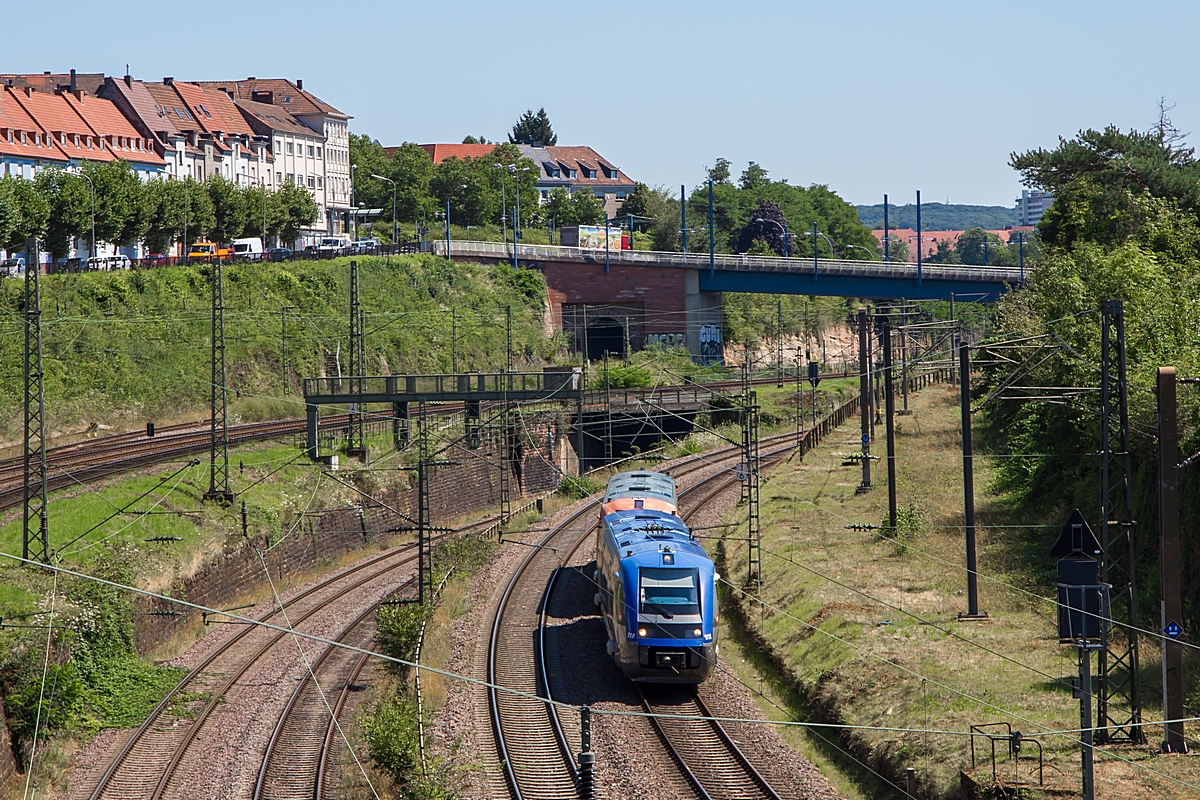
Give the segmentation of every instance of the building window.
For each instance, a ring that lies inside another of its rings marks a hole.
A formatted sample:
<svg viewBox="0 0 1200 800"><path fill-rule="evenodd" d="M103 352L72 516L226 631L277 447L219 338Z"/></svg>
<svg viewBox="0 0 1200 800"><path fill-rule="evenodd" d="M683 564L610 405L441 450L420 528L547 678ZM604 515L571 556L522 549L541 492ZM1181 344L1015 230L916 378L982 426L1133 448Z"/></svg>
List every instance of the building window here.
<svg viewBox="0 0 1200 800"><path fill-rule="evenodd" d="M307 181L308 188L315 188L315 180L314 176L309 175Z"/></svg>
<svg viewBox="0 0 1200 800"><path fill-rule="evenodd" d="M568 169L568 173L567 177L571 179L577 178L577 170L573 169Z"/></svg>
<svg viewBox="0 0 1200 800"><path fill-rule="evenodd" d="M292 142L288 142L286 148L286 150L287 154L292 155L293 153L293 144Z"/></svg>
<svg viewBox="0 0 1200 800"><path fill-rule="evenodd" d="M307 149L307 154L309 158L314 157L314 146L308 144Z"/></svg>
<svg viewBox="0 0 1200 800"><path fill-rule="evenodd" d="M276 184L281 184L283 179L282 173L277 171L276 174Z"/></svg>
<svg viewBox="0 0 1200 800"><path fill-rule="evenodd" d="M316 188L321 189L319 188L323 188L323 180L321 177L317 177L316 180Z"/></svg>
<svg viewBox="0 0 1200 800"><path fill-rule="evenodd" d="M323 158L322 157L322 148L318 146L316 149L316 157L319 159Z"/></svg>
<svg viewBox="0 0 1200 800"><path fill-rule="evenodd" d="M598 176L596 170L590 169L586 169L586 177L590 179L594 179Z"/></svg>
<svg viewBox="0 0 1200 800"><path fill-rule="evenodd" d="M282 152L283 146L282 140L275 140L275 152Z"/></svg>
<svg viewBox="0 0 1200 800"><path fill-rule="evenodd" d="M286 177L288 183L295 183L294 174L292 173L288 173Z"/></svg>

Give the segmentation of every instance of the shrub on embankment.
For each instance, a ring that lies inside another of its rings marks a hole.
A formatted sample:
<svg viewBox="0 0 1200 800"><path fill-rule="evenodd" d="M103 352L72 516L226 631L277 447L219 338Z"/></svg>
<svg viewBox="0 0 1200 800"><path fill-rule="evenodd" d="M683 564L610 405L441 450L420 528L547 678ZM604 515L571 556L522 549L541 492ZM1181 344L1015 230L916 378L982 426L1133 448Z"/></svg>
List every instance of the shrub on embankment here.
<svg viewBox="0 0 1200 800"><path fill-rule="evenodd" d="M123 420L137 424L149 420L202 416L208 402L211 348L211 284L207 265L48 276L41 283L45 384L48 421L55 428L83 422ZM536 271L455 263L422 254L389 258L365 257L359 261L361 303L365 319L365 372L372 373L450 372L453 349L460 370L501 370L505 363L505 306L512 306L514 348L517 366L549 359L559 348L544 332L545 285ZM245 420L291 416L303 412L297 398L300 378L324 375L327 362L348 370L349 258L330 261L232 264L224 268L226 357L232 416ZM8 312L0 322L0 360L12 368L0 371L0 441L17 437L22 391L22 281L4 280L0 282L0 308ZM282 308L287 309L289 392L284 392Z"/></svg>

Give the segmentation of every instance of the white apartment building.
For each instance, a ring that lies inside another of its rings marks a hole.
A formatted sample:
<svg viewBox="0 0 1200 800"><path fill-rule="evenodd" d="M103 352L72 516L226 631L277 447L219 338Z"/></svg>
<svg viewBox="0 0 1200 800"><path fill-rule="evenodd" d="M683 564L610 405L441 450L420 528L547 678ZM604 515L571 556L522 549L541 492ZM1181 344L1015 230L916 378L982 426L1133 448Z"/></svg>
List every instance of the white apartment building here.
<svg viewBox="0 0 1200 800"><path fill-rule="evenodd" d="M276 150L275 174L285 178L289 173L300 184L314 190L322 217L321 230L335 235L349 230L351 183L350 172L348 116L303 89L303 80L249 78L237 81L208 81L200 84L227 93L239 102L246 101L276 107L306 127L322 140L321 145L304 143L303 155L296 152L294 140L292 153L288 154L285 139L282 156L285 166L280 166L281 154Z"/></svg>
<svg viewBox="0 0 1200 800"><path fill-rule="evenodd" d="M1023 226L1028 225L1036 225L1043 215L1052 205L1054 198L1049 193L1039 190L1022 190L1021 197L1016 199L1017 219L1017 225Z"/></svg>

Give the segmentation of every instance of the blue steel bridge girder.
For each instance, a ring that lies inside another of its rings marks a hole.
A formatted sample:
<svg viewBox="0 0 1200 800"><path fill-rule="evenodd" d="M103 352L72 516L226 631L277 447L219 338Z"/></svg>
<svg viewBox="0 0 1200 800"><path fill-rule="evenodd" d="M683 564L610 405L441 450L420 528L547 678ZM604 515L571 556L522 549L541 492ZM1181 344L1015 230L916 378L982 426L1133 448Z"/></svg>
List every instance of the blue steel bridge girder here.
<svg viewBox="0 0 1200 800"><path fill-rule="evenodd" d="M932 277L926 273L919 286L915 279L885 276L820 274L816 282L811 273L755 272L749 271L717 270L711 274L705 268L699 271L699 289L705 292L739 292L850 297L869 299L889 299L901 297L911 300L950 300L952 295L960 302L995 302L1000 296L1014 287L1001 281L970 280Z"/></svg>

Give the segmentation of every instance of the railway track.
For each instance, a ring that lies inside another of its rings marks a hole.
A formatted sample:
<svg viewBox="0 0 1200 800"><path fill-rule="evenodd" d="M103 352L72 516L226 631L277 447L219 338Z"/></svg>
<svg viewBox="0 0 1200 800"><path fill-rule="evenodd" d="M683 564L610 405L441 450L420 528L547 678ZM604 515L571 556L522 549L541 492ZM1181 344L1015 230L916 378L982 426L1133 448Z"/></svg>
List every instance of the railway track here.
<svg viewBox="0 0 1200 800"><path fill-rule="evenodd" d="M242 681L275 652L289 634L248 624L213 650L170 692L126 742L101 775L88 797L92 800L110 799L153 800L196 797L190 782L204 755L196 752L199 737L213 721L218 708L238 693ZM313 797L335 737L333 721L365 662L365 656L328 644L311 665L322 691L337 686L334 717L330 717L309 674L304 676L290 699L267 746L259 781L260 790L278 785L280 791L267 793L262 797ZM395 573L416 563L415 545L396 547L330 577L283 603L287 619L277 607L257 619L301 631L320 627L322 614L349 596L367 593L382 598L410 584L412 577L397 583ZM336 642L363 647L372 644L376 599L334 637ZM292 784L304 785L302 766L292 761L300 752L308 755L314 777L297 796L285 790ZM281 763L298 778L290 781L278 771L268 774L267 763ZM488 519L459 530L466 530L490 524ZM346 676L339 684L335 676ZM320 738L320 749L312 746Z"/></svg>
<svg viewBox="0 0 1200 800"><path fill-rule="evenodd" d="M529 697L496 690L497 685L529 695L552 698L552 679L546 667L546 611L560 571L588 541L597 524L594 504L588 504L568 517L539 542L517 568L503 593L493 621L488 659L489 702L494 736L511 796L517 800L575 797L578 769L563 727L572 723L559 718L557 707ZM694 456L668 470L676 479L740 456L740 448L730 447L709 454ZM710 483L724 478L720 491L737 481L725 469L680 491L680 499ZM763 456L770 457L789 451L795 446L796 434L783 434L763 441L783 445ZM701 502L707 502L716 492L709 492Z"/></svg>
<svg viewBox="0 0 1200 800"><path fill-rule="evenodd" d="M204 452L209 448L211 435L205 422L197 422L166 426L157 429L155 438L148 438L143 431L126 432L54 447L47 450L48 486L52 491L122 473L181 457ZM303 418L236 425L229 428L228 441L234 445L304 434L306 422ZM23 457L0 459L0 510L19 504L23 501ZM338 429L348 424L349 414L325 416L320 421L320 430ZM741 382L727 381L699 385L717 389L738 387ZM366 420L391 418L389 414L367 411ZM461 410L461 405L449 404L438 410L452 413ZM774 382L775 378L753 380L756 386ZM849 373L829 373L826 378L846 377Z"/></svg>

